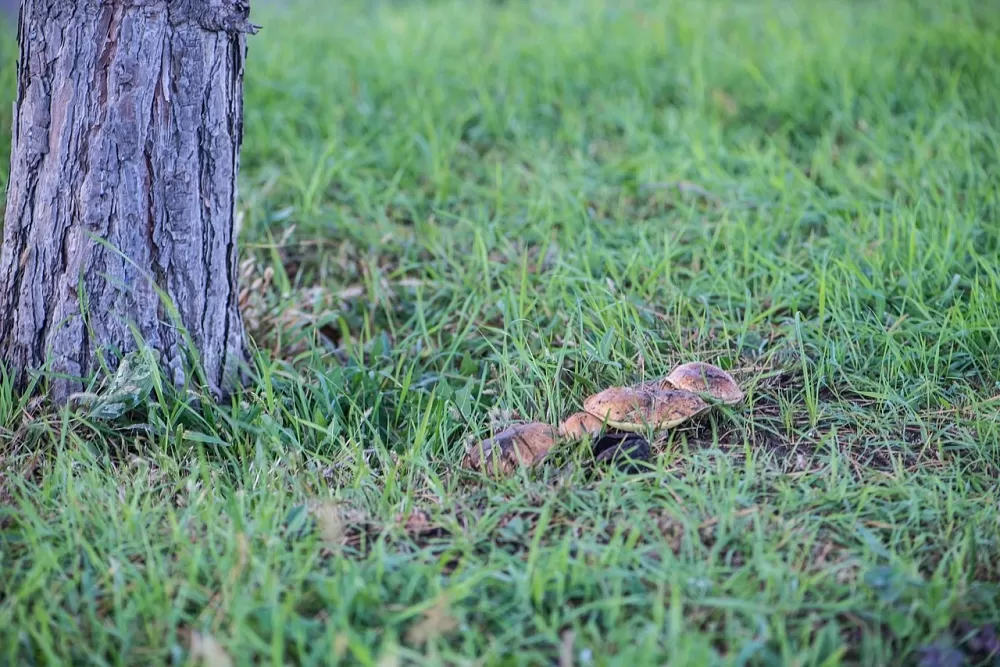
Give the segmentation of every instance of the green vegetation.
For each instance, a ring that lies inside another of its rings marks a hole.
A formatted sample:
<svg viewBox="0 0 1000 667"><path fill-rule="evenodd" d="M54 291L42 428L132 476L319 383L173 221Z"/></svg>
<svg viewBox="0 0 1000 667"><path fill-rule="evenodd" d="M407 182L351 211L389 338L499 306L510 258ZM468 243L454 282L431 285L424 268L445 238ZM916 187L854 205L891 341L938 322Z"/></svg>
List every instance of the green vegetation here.
<svg viewBox="0 0 1000 667"><path fill-rule="evenodd" d="M140 414L111 422L41 410L0 383L0 659L6 664L161 664L190 658L190 638L213 638L239 664L365 664L547 664L640 665L905 663L928 644L963 643L956 624L1000 621L1000 85L1000 13L975 0L752 1L345 2L258 7L248 67L242 205L247 303L261 377L234 406L189 407L165 395ZM587 452L563 447L546 466L495 482L458 469L465 447L512 417L557 422L597 388L655 378L694 358L729 368L749 393L745 405L690 422L656 445L655 471L630 475L587 465ZM0 119L7 128L14 71L9 37L0 50Z"/></svg>

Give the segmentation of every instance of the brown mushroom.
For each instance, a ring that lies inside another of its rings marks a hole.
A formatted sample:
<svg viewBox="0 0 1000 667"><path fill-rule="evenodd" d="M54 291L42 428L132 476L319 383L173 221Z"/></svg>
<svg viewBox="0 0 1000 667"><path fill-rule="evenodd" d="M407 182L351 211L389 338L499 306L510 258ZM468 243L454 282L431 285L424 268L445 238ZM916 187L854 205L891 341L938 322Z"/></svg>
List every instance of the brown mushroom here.
<svg viewBox="0 0 1000 667"><path fill-rule="evenodd" d="M690 362L676 367L664 380L662 384L663 388L671 388L698 393L706 393L722 403L733 405L741 403L744 398L744 393L730 374L718 367L704 362Z"/></svg>
<svg viewBox="0 0 1000 667"><path fill-rule="evenodd" d="M651 428L659 430L672 428L709 409L710 405L694 393L680 390L631 387L612 387L587 398L584 402L584 409L593 416L606 421L607 425L618 430L635 432Z"/></svg>
<svg viewBox="0 0 1000 667"><path fill-rule="evenodd" d="M559 425L558 432L558 436L574 440L579 440L588 435L593 437L601 433L605 426L603 420L587 412L577 412L567 418Z"/></svg>
<svg viewBox="0 0 1000 667"><path fill-rule="evenodd" d="M470 451L463 462L463 466L478 470L485 470L492 474L500 473L509 475L518 465L532 465L538 463L556 443L558 435L555 429L550 425L541 423L529 423L511 427L485 440Z"/></svg>

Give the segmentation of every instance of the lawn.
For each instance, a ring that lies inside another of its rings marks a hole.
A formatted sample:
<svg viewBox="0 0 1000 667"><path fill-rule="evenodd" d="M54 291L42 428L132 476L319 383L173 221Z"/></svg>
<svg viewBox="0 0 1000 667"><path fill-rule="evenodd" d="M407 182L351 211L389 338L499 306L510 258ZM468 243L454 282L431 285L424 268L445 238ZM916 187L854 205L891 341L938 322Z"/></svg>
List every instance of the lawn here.
<svg viewBox="0 0 1000 667"><path fill-rule="evenodd" d="M101 665L234 664L882 665L996 663L990 625L1000 619L1000 12L976 0L763 0L342 1L257 4L248 64L241 196L244 308L257 348L258 378L232 406L158 396L141 412L112 422L45 408L0 382L0 663ZM706 360L732 372L747 394L745 402L689 421L655 441L652 469L634 474L594 463L586 446L561 446L543 464L497 480L460 468L467 446L518 420L560 421L600 388L655 379L688 360ZM0 41L0 186L6 183L15 48L10 30Z"/></svg>

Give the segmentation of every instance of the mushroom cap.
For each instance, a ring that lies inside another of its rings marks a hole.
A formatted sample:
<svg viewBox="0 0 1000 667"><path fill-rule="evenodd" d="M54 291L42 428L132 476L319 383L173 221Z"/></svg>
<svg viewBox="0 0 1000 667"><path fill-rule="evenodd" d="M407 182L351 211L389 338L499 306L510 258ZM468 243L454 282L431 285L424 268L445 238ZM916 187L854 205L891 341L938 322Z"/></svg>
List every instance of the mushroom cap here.
<svg viewBox="0 0 1000 667"><path fill-rule="evenodd" d="M509 474L519 465L532 465L540 461L557 442L558 434L552 426L542 423L528 423L513 426L485 440L468 452L463 463L464 466L477 470L485 469L492 474L498 473Z"/></svg>
<svg viewBox="0 0 1000 667"><path fill-rule="evenodd" d="M558 428L558 436L574 440L578 440L583 439L586 435L594 436L598 435L604 428L604 421L587 412L578 412L571 415L562 422Z"/></svg>
<svg viewBox="0 0 1000 667"><path fill-rule="evenodd" d="M730 374L718 367L704 362L691 362L677 366L664 380L661 386L697 393L706 393L723 403L732 405L742 403L745 394Z"/></svg>
<svg viewBox="0 0 1000 667"><path fill-rule="evenodd" d="M633 387L611 387L587 398L583 406L586 412L606 422L609 427L624 431L641 431L647 428L662 429L672 428L689 419L711 408L711 406L695 393L673 389L660 389Z"/></svg>

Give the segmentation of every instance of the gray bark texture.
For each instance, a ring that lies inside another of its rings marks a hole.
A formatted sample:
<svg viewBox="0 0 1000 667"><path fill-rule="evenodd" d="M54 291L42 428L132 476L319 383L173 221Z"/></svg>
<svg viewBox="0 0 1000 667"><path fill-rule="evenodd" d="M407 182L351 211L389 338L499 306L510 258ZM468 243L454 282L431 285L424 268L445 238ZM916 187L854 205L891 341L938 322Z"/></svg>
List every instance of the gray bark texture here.
<svg viewBox="0 0 1000 667"><path fill-rule="evenodd" d="M167 380L181 387L190 376L192 347L211 391L224 397L242 379L247 353L244 328L237 304L236 186L243 129L242 94L246 36L257 28L248 23L249 0L24 0L18 27L20 51L10 173L0 255L0 362L23 389L32 370L52 372L49 395L57 403L83 388L81 380L102 367L113 370L124 354L137 348L136 334L159 353Z"/></svg>

